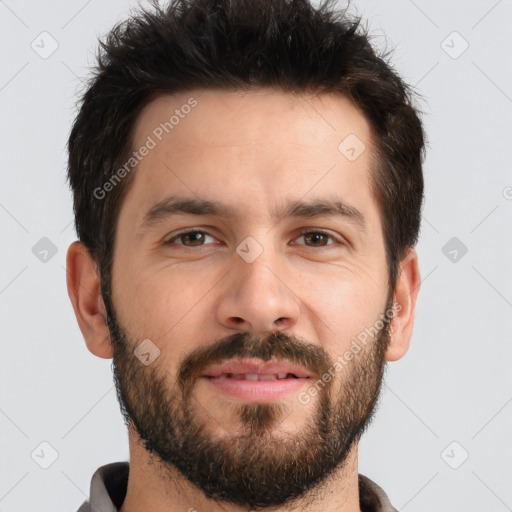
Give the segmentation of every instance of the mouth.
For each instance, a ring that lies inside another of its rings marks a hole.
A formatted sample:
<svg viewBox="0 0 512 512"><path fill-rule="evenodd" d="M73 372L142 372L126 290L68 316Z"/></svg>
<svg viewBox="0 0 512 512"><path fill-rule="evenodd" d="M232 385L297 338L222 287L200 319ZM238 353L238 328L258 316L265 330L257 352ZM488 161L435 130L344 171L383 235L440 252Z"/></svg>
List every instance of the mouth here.
<svg viewBox="0 0 512 512"><path fill-rule="evenodd" d="M247 359L243 360L231 360L209 368L202 376L212 378L229 378L243 380L259 381L264 380L269 381L273 380L296 379L304 379L313 377L306 369L287 361L283 361L275 360L266 362L258 359Z"/></svg>
<svg viewBox="0 0 512 512"><path fill-rule="evenodd" d="M292 373L265 374L260 374L256 373L248 374L250 373L242 374L225 373L217 376L204 376L210 379L233 379L237 380L258 381L270 381L292 379L309 379L309 376L305 377L299 377Z"/></svg>
<svg viewBox="0 0 512 512"><path fill-rule="evenodd" d="M229 361L209 369L201 377L210 382L218 392L239 400L263 403L280 399L286 395L297 391L313 377L303 368L285 361L272 361L266 362L259 360L252 359L240 361Z"/></svg>

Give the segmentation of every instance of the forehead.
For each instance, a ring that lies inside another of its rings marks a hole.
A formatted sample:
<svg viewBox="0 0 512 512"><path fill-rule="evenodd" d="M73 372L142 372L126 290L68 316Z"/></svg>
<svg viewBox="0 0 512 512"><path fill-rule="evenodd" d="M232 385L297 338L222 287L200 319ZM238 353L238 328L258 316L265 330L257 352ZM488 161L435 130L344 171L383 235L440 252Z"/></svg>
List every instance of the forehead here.
<svg viewBox="0 0 512 512"><path fill-rule="evenodd" d="M284 199L297 200L307 195L309 199L338 193L353 203L373 202L370 192L369 175L371 144L369 123L348 97L338 94L294 94L270 88L262 88L249 91L193 90L156 98L143 109L135 124L132 142L134 151L140 153L144 146L150 148L136 165L134 181L122 207L128 209L132 221L139 222L146 210L170 194L221 200L239 208L240 214L257 215L262 212L250 211L250 206L265 202L279 205ZM348 143L358 154L346 153Z"/></svg>
<svg viewBox="0 0 512 512"><path fill-rule="evenodd" d="M271 145L268 135L272 134L288 144L306 144L309 150L316 142L331 143L337 148L336 140L352 132L364 140L369 138L369 123L349 98L339 93L305 94L295 94L272 88L257 88L249 91L205 90L199 89L158 97L150 102L139 115L134 130L134 143L141 142L148 135L153 134L155 138L173 139L177 144L210 147L263 142Z"/></svg>

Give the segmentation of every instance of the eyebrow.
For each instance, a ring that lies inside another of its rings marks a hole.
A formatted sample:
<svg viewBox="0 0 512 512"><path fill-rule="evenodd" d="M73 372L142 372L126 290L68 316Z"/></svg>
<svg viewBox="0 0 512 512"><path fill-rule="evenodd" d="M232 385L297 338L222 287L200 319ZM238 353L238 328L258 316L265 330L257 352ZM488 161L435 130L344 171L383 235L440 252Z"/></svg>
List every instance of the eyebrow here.
<svg viewBox="0 0 512 512"><path fill-rule="evenodd" d="M193 198L174 196L169 196L151 207L145 214L140 225L140 234L163 221L177 215L186 215L205 216L212 215L227 219L236 216L237 210L232 207L217 201L199 198ZM368 224L363 214L356 208L340 200L324 199L316 199L311 201L297 200L286 203L283 208L275 209L271 212L271 217L274 222L287 218L306 219L321 216L330 216L341 217L358 226L364 233L368 234Z"/></svg>

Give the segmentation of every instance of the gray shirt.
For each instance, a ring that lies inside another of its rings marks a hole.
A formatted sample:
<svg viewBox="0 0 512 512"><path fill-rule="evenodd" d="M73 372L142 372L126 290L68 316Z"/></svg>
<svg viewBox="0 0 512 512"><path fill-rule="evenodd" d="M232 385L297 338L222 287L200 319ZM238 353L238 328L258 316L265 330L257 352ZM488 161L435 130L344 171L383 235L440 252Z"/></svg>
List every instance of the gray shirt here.
<svg viewBox="0 0 512 512"><path fill-rule="evenodd" d="M117 462L102 466L96 470L91 480L90 491L90 499L82 504L77 512L118 512L125 498L127 490L129 467L129 462ZM359 491L360 507L362 512L399 512L391 504L386 494L378 485L368 478L360 474L359 477Z"/></svg>

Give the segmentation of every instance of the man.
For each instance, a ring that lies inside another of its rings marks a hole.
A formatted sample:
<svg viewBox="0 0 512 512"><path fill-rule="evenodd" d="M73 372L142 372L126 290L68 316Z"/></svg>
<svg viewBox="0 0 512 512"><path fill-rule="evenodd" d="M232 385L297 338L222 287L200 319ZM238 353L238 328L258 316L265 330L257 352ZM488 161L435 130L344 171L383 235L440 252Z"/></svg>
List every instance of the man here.
<svg viewBox="0 0 512 512"><path fill-rule="evenodd" d="M408 87L373 50L357 23L328 3L316 9L305 0L176 0L165 8L154 6L113 29L102 46L97 69L85 95L69 139L69 171L79 240L67 250L68 292L89 351L102 358L113 358L114 379L129 435L130 461L101 466L91 480L91 496L79 511L298 511L387 512L395 510L382 488L358 472L357 445L375 410L386 363L403 357L409 346L420 279L416 245L422 210L424 133Z"/></svg>

